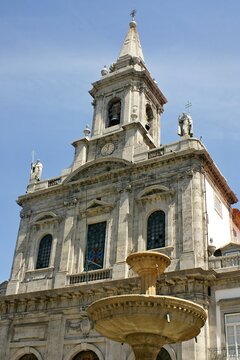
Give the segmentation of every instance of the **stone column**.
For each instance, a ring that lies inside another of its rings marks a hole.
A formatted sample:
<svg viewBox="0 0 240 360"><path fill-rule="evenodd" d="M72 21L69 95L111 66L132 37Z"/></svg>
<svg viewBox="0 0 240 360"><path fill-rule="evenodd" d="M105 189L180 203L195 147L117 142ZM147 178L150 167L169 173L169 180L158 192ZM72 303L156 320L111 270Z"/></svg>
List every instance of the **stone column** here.
<svg viewBox="0 0 240 360"><path fill-rule="evenodd" d="M8 340L9 334L9 329L11 322L10 320L3 320L1 321L0 322L0 359L6 359L6 355L9 339Z"/></svg>

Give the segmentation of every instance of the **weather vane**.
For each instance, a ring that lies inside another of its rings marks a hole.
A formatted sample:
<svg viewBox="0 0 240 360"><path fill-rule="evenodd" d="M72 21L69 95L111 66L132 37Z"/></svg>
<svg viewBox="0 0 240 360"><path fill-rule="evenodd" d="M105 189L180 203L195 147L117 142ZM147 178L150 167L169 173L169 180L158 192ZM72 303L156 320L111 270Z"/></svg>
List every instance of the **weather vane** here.
<svg viewBox="0 0 240 360"><path fill-rule="evenodd" d="M130 13L131 18L132 16L132 20L133 22L136 14L136 10L135 9L131 11L133 12Z"/></svg>
<svg viewBox="0 0 240 360"><path fill-rule="evenodd" d="M190 112L190 108L192 107L192 103L188 101L186 105L185 106L186 111L187 109L188 115Z"/></svg>

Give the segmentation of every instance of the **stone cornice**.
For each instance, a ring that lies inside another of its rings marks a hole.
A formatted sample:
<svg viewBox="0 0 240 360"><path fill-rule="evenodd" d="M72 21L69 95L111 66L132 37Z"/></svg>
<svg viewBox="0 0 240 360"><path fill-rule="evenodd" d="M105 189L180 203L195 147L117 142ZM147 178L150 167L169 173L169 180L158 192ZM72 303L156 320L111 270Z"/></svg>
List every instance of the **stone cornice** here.
<svg viewBox="0 0 240 360"><path fill-rule="evenodd" d="M162 155L160 153L155 156L137 163L131 163L123 159L106 157L87 163L71 173L63 183L55 187L48 188L24 195L18 198L18 204L23 206L26 201L40 197L48 196L51 194L63 193L75 188L77 189L81 186L89 185L112 180L116 181L119 177L132 177L132 181L135 182L134 177L138 177L139 172L145 172L147 175L150 169L151 170L170 164L177 164L179 161L195 159L199 160L200 170L206 173L222 191L227 201L231 204L237 201L236 195L232 192L224 178L217 168L207 151L198 139L190 139L187 141L175 143L169 146L169 148L180 147L180 150L175 151L169 150ZM111 169L111 165L108 171L90 176L84 176L72 181L75 175L93 166L99 167L99 164L106 162L119 164L119 168ZM166 177L180 176L186 174L186 171L179 171L166 173ZM181 149L181 143L185 144L183 149Z"/></svg>
<svg viewBox="0 0 240 360"><path fill-rule="evenodd" d="M93 285L81 285L67 286L63 288L41 291L19 294L3 296L0 297L0 321L10 318L21 316L27 312L36 313L42 313L46 314L60 312L68 312L75 308L79 311L84 311L92 301L108 296L112 296L118 294L137 293L140 291L139 278L131 278L129 279L105 281L104 283L97 283Z"/></svg>
<svg viewBox="0 0 240 360"><path fill-rule="evenodd" d="M139 71L130 66L122 70L111 73L105 77L100 80L93 83L93 88L89 91L90 95L94 98L96 97L98 91L112 84L114 77L114 82L115 84L126 79L130 77L133 82L140 79L144 81L149 88L150 92L155 96L153 100L155 104L159 103L162 107L168 101L152 78L146 67L144 70Z"/></svg>
<svg viewBox="0 0 240 360"><path fill-rule="evenodd" d="M165 272L159 279L159 284L176 284L180 282L186 282L190 280L203 280L207 282L212 283L217 279L218 275L215 271L211 269L209 270L205 270L201 268L195 268L191 269L181 270Z"/></svg>
<svg viewBox="0 0 240 360"><path fill-rule="evenodd" d="M160 288L160 293L163 286L178 286L183 285L189 283L194 283L201 282L205 287L210 286L217 288L223 286L225 289L239 283L240 277L240 270L238 269L226 272L218 272L212 269L205 270L201 268L193 268L195 269L190 269L166 272L159 278L158 283L158 288Z"/></svg>
<svg viewBox="0 0 240 360"><path fill-rule="evenodd" d="M226 200L229 204L233 204L239 201L238 200L238 199L228 185L226 180L219 170L207 151L207 149L204 153L204 160L205 162L203 167L205 171L209 176L212 180L214 184L218 186L222 192L220 193L224 194L224 196Z"/></svg>

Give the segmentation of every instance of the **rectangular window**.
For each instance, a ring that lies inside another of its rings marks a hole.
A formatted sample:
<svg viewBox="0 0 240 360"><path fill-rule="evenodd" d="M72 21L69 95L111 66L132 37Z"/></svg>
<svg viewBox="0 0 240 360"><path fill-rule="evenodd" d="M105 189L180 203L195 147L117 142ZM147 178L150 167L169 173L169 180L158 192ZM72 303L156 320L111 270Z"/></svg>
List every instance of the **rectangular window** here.
<svg viewBox="0 0 240 360"><path fill-rule="evenodd" d="M219 198L215 195L214 196L214 207L217 212L221 217L223 216L222 211L222 203Z"/></svg>
<svg viewBox="0 0 240 360"><path fill-rule="evenodd" d="M96 270L101 269L103 268L104 256L105 241L106 233L106 222L99 222L101 223L92 224L88 225L87 240L86 252L85 257L85 262L84 271Z"/></svg>
<svg viewBox="0 0 240 360"><path fill-rule="evenodd" d="M227 359L239 359L240 357L240 313L235 313L231 314L226 314L225 317L225 327L226 339L227 355Z"/></svg>

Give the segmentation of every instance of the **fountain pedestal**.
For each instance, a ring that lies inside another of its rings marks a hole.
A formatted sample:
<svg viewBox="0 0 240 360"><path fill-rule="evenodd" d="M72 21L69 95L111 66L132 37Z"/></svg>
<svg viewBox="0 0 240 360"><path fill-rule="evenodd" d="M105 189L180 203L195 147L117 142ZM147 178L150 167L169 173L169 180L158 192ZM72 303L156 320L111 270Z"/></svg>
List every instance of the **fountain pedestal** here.
<svg viewBox="0 0 240 360"><path fill-rule="evenodd" d="M90 305L88 309L88 315L94 322L94 326L97 331L104 336L113 340L131 345L135 355L136 360L155 360L160 350L163 345L188 340L197 336L206 320L206 312L202 307L190 301L174 297L166 296L156 295L156 284L157 276L162 273L170 263L170 259L165 255L155 252L147 251L145 252L131 254L126 260L133 270L139 274L141 278L141 290L145 294L132 294L108 297L97 301Z"/></svg>

